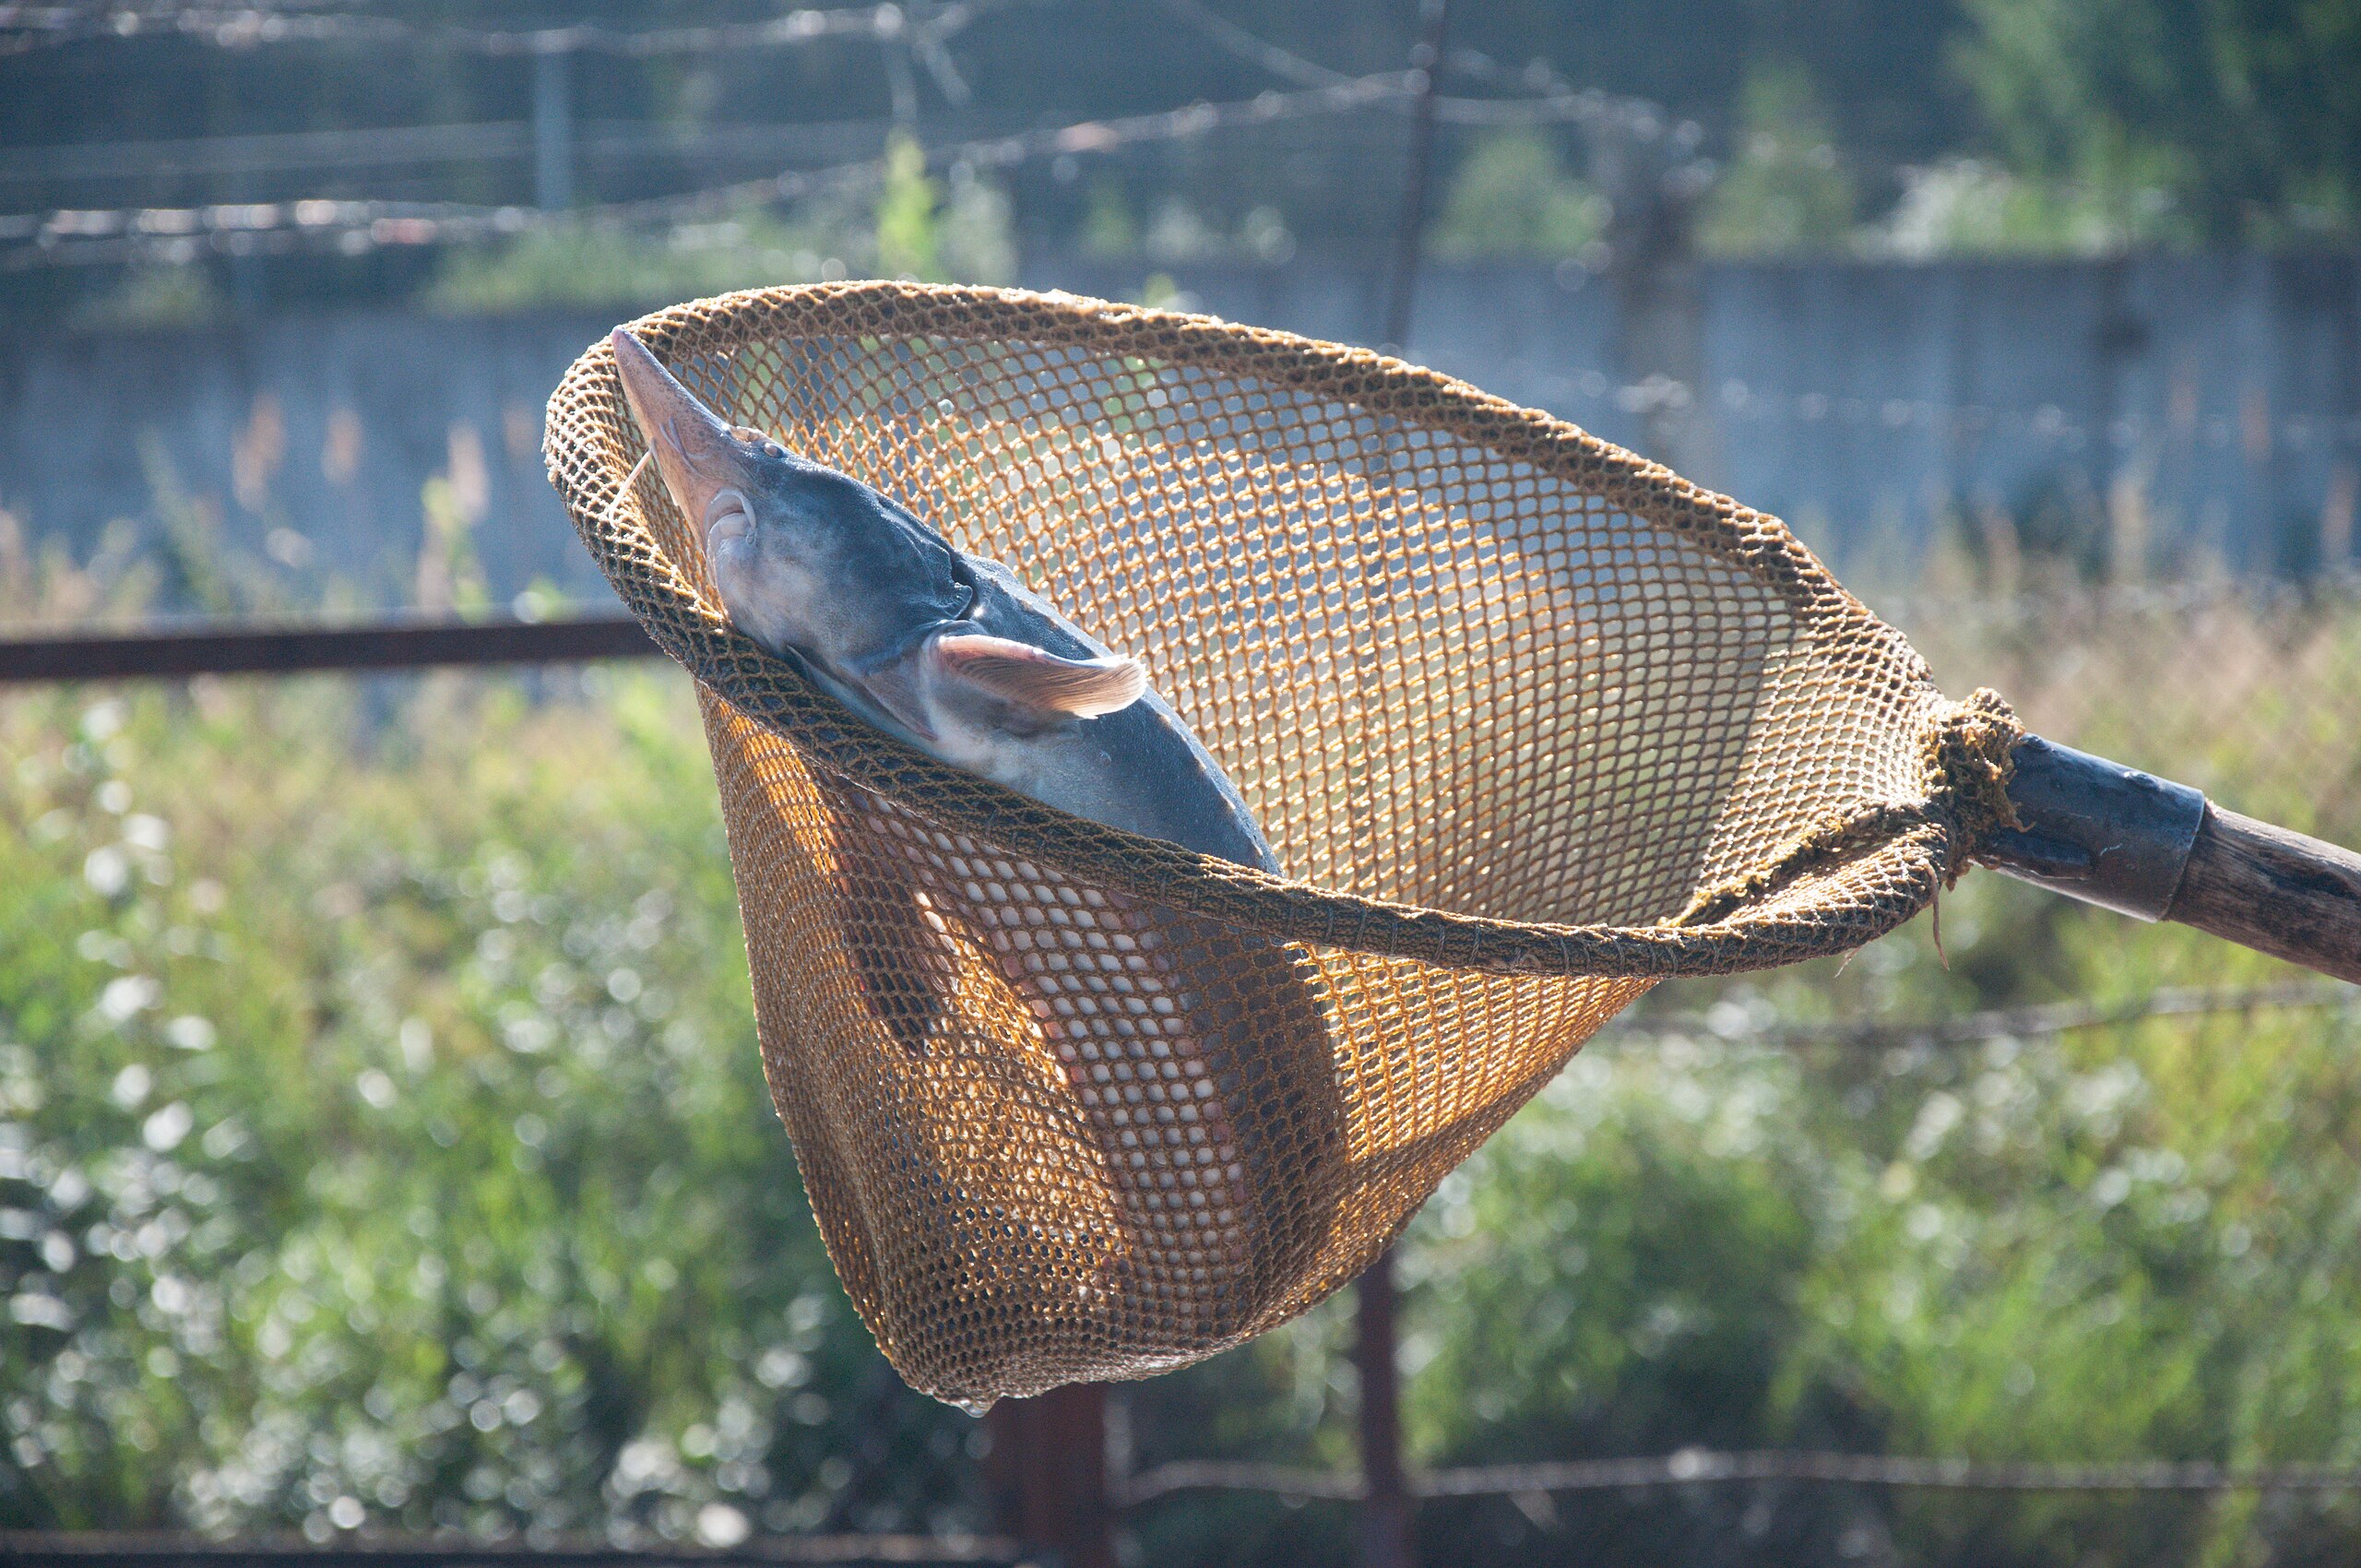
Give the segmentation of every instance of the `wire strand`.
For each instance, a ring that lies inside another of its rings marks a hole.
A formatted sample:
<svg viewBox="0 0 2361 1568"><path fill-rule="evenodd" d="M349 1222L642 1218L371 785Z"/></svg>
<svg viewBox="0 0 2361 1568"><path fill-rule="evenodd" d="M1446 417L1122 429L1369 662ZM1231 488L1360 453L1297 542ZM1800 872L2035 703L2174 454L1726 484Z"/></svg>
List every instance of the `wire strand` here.
<svg viewBox="0 0 2361 1568"><path fill-rule="evenodd" d="M0 242L18 242L0 254L0 272L50 265L122 261L160 247L168 259L186 259L205 248L237 254L357 239L359 246L456 243L580 224L647 225L725 215L749 206L791 199L877 176L882 165L874 157L816 170L790 170L776 175L658 196L554 211L518 206L317 198L177 208L57 209L0 216ZM1062 125L933 146L928 161L1005 168L1044 156L1103 154L1126 146L1188 139L1228 129L1367 110L1406 111L1414 94L1413 73L1403 70L1354 78L1334 86ZM1572 106L1534 100L1535 113L1572 113Z"/></svg>
<svg viewBox="0 0 2361 1568"><path fill-rule="evenodd" d="M1462 1467L1411 1473L1409 1491L1422 1500L1781 1481L1971 1491L2206 1493L2361 1491L2361 1468L2314 1463L2227 1465L2213 1461L2143 1460L2059 1462L1928 1458L1780 1450L1726 1451L1689 1448L1661 1455ZM1363 1491L1358 1475L1305 1467L1237 1461L1191 1460L1161 1465L1122 1479L1113 1489L1119 1507L1135 1508L1182 1491L1247 1491L1305 1500L1357 1501Z"/></svg>
<svg viewBox="0 0 2361 1568"><path fill-rule="evenodd" d="M1640 1046L1709 1041L1786 1049L1823 1045L1863 1051L1916 1047L1952 1047L2059 1035L2081 1030L2124 1026L2153 1018L2205 1016L2284 1008L2351 1009L2361 995L2354 987L2330 982L2296 981L2243 988L2166 988L2123 1004L2078 1001L1987 1011L1948 1018L1917 1020L1887 1019L1755 1022L1736 1008L1612 1022L1596 1037L1596 1043Z"/></svg>
<svg viewBox="0 0 2361 1568"><path fill-rule="evenodd" d="M390 16L326 15L254 7L122 6L101 7L0 5L0 55L94 42L165 37L235 51L280 44L346 45L418 43L493 56L526 56L556 53L596 53L633 58L753 48L802 47L835 39L917 40L921 47L939 43L983 15L1010 6L1019 0L955 0L943 6L890 3L831 9L803 6L759 21L627 30L590 22L540 30L491 30Z"/></svg>

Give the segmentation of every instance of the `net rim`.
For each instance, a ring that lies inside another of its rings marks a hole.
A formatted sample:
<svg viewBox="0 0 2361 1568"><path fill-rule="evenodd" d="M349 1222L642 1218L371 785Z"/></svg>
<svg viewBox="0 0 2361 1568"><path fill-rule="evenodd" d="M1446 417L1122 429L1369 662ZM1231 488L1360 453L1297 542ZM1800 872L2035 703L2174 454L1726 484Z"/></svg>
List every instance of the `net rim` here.
<svg viewBox="0 0 2361 1568"><path fill-rule="evenodd" d="M1845 910L1845 934L1864 943L1907 921L1964 866L1968 845L1950 782L1930 766L1921 800L1878 804L1872 842L1849 849L1833 867L1799 839L1790 869L1774 855L1735 909L1644 925L1583 925L1525 921L1399 903L1255 870L1057 811L938 760L877 731L730 624L656 542L627 493L632 468L605 413L623 405L612 347L603 336L573 362L551 398L543 444L550 476L594 560L658 647L723 701L836 777L902 803L943 830L968 834L1088 882L1275 939L1508 975L1667 978L1774 967L1831 953L1832 910ZM798 337L845 336L843 312L856 305L907 337L1050 342L1245 374L1439 430L1572 480L1637 521L1679 534L1750 572L1810 628L1873 644L1925 681L1925 665L1898 633L1869 613L1778 518L1749 508L1547 412L1522 407L1438 372L1370 350L1214 318L1057 292L881 280L769 287L681 303L623 324L664 359L694 333L702 348ZM1844 883L1875 882L1881 891L1845 893ZM1930 715L1926 754L1944 716Z"/></svg>

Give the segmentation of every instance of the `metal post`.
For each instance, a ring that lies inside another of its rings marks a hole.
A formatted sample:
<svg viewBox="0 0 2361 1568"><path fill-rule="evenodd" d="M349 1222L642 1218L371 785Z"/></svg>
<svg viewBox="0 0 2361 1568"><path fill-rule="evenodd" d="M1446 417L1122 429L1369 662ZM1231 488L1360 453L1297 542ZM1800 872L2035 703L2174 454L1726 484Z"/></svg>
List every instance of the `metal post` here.
<svg viewBox="0 0 2361 1568"><path fill-rule="evenodd" d="M1406 346L1431 174L1436 84L1442 66L1448 15L1448 0L1421 0L1422 36L1410 55L1416 83L1404 211L1396 235L1382 340L1398 350Z"/></svg>
<svg viewBox="0 0 2361 1568"><path fill-rule="evenodd" d="M1106 1465L1107 1424L1105 1385L1086 1384L1063 1386L1034 1398L1002 1400L985 1417L991 1440L986 1473L1004 1533L1016 1538L1027 1550L1045 1553L1058 1568L1117 1568Z"/></svg>
<svg viewBox="0 0 2361 1568"><path fill-rule="evenodd" d="M574 199L574 167L571 102L571 49L555 43L538 50L534 55L533 127L535 160L535 203L540 209L554 210L570 207Z"/></svg>
<svg viewBox="0 0 2361 1568"><path fill-rule="evenodd" d="M1618 301L1618 357L1627 386L1641 395L1643 453L1691 474L1710 469L1693 438L1711 430L1696 408L1696 389L1703 375L1703 293L1693 236L1695 208L1704 187L1703 167L1694 156L1694 126L1670 123L1662 108L1634 103L1591 134L1594 169L1609 194L1608 275Z"/></svg>
<svg viewBox="0 0 2361 1568"><path fill-rule="evenodd" d="M1354 1356L1359 1384L1359 1433L1363 1491L1358 1523L1357 1568L1414 1568L1413 1508L1401 1453L1393 1254L1389 1249L1364 1272L1357 1284L1357 1334Z"/></svg>
<svg viewBox="0 0 2361 1568"><path fill-rule="evenodd" d="M1357 1334L1354 1359L1359 1379L1359 1426L1363 1493L1358 1524L1358 1568L1414 1568L1413 1515L1401 1454L1393 1259L1390 1249L1362 1273L1356 1286ZM1435 91L1447 35L1448 0L1421 0L1421 35L1410 56L1417 81L1403 216L1397 232L1382 341L1399 350L1407 346L1432 162Z"/></svg>

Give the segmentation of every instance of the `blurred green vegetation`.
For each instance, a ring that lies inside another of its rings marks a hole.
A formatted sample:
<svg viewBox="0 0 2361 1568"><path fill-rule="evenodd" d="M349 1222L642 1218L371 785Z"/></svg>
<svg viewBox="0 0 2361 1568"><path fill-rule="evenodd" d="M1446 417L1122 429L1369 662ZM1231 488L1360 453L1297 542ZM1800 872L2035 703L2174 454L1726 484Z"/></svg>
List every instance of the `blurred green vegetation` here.
<svg viewBox="0 0 2361 1568"><path fill-rule="evenodd" d="M18 692L0 708L0 1524L573 1532L731 1540L746 1530L979 1526L972 1420L907 1392L885 1371L829 1273L761 1080L719 816L688 686L670 670ZM1656 992L1442 1188L1403 1250L1408 1441L1420 1466L1663 1452L1691 1443L2060 1460L2145 1456L2360 1463L2361 1015L2318 1007L2187 1016L1965 1046L1765 1048L1751 1034L1771 1022L1929 1016L2065 996L2130 1002L2164 985L2275 980L2284 969L2189 932L2127 923L1977 875L1925 920L1850 961ZM2081 596L1920 611L1909 628L1954 690L1990 679L2045 730L2192 779L2237 805L2349 840L2361 832L2361 751L2344 719L2361 656L2361 605L2328 591L2310 600ZM1770 1486L1429 1504L1420 1524L1437 1562L1490 1549L1532 1562L1891 1562L2058 1566L2350 1561L2361 1536L2351 1500L1940 1494ZM1217 1455L1349 1467L1353 1398L1343 1301L1241 1350L1121 1394L1137 1464ZM1342 1562L1351 1536L1341 1507L1180 1493L1132 1520L1145 1562ZM23 600L66 603L77 575L0 552Z"/></svg>
<svg viewBox="0 0 2361 1568"><path fill-rule="evenodd" d="M454 251L445 258L423 300L430 308L457 314L522 308L540 304L628 305L717 294L740 289L846 276L850 228L817 222L790 223L759 210L717 223L685 226L664 235L581 225L528 232L492 249Z"/></svg>
<svg viewBox="0 0 2361 1568"><path fill-rule="evenodd" d="M1924 932L1869 950L1839 980L1827 966L1733 988L1718 1001L1735 1035L1596 1046L1448 1186L1420 1221L1412 1347L1430 1359L1415 1383L1412 1430L1430 1463L1664 1452L1689 1443L2060 1461L2164 1456L2250 1462L2361 1459L2361 1404L2345 1375L2360 1328L2335 1308L2361 1277L2351 1212L2361 1084L2351 1017L2296 1011L2154 1022L1968 1048L1769 1051L1744 1043L1743 1018L1942 1012L1996 999L1994 989L2079 990L2122 1001L2170 980L2260 980L2271 968L2180 933L2126 933L1987 878L1944 903L1945 975ZM1698 1562L1750 1539L1763 1560L2055 1564L2331 1561L2354 1551L2361 1517L2349 1500L2226 1500L1823 1493L1810 1500L1733 1488L1719 1496L1640 1504L1560 1501L1570 1523L1666 1545ZM1430 1516L1430 1539L1489 1529L1539 1561L1602 1561L1582 1528L1545 1534L1504 1501Z"/></svg>
<svg viewBox="0 0 2361 1568"><path fill-rule="evenodd" d="M1438 255L1573 257L1600 241L1611 200L1642 234L1660 160L1626 144L1668 130L1680 202L1699 196L1697 240L1712 255L2098 255L2142 248L2350 246L2361 231L2361 0L1682 0L1638 8L1618 0L1497 0L1453 21L1452 93L1514 100L1563 82L1656 106L1610 125L1510 131L1446 120L1439 145ZM1006 7L950 36L951 73L919 72L911 102L896 103L871 40L638 60L586 50L568 65L582 116L574 188L584 205L623 208L458 256L413 246L72 268L22 267L0 279L0 314L101 325L170 325L299 303L427 300L447 309L674 299L741 286L884 272L993 281L1014 276L1014 236L1044 251L1148 261L1366 255L1401 213L1401 120L1389 109L1308 117L1170 143L1101 146L993 164L989 183L945 151L931 171L911 167L908 137L948 149L1033 126L1105 125L1194 102L1240 101L1298 82L1165 6ZM408 43L211 49L153 36L0 58L0 145L19 156L18 208L29 213L374 196L522 206L534 200L531 160L500 153L430 164L225 162L138 151L151 141L424 125L522 126L534 114L531 71ZM1225 0L1219 15L1255 36L1345 76L1400 70L1413 43L1417 10L1388 0ZM635 232L627 206L645 197L734 189L751 193L748 211L688 223L673 234ZM626 6L606 0L576 17L625 29L713 18L700 0ZM533 27L546 20L518 0L449 0L435 15L459 27ZM783 168L821 182L825 194L781 204L766 197ZM38 154L58 147L114 148L97 174Z"/></svg>
<svg viewBox="0 0 2361 1568"><path fill-rule="evenodd" d="M723 1499L768 1527L814 1527L827 1518L829 1470L874 1437L869 1348L832 1281L761 1085L720 827L693 712L672 683L647 673L602 678L557 701L516 683L428 680L398 694L316 682L134 698L20 698L0 717L13 769L0 845L0 1060L10 1320L0 1331L11 1455L0 1467L0 1513L28 1525L312 1524L350 1513L413 1526L600 1528L625 1520L683 1535ZM965 1419L908 1402L884 1495L933 1496L965 1440Z"/></svg>
<svg viewBox="0 0 2361 1568"><path fill-rule="evenodd" d="M903 137L894 142L873 191L855 184L799 201L786 215L753 205L725 220L682 225L664 233L586 223L528 232L494 247L450 251L422 299L427 307L457 314L552 304L643 305L780 284L876 275L994 284L1014 280L1016 258L1007 198L995 185L964 166L940 180L929 174L917 144Z"/></svg>
<svg viewBox="0 0 2361 1568"><path fill-rule="evenodd" d="M1436 256L1604 260L1607 245L1685 232L1706 255L2102 256L2140 249L2349 247L2361 234L2361 0L1683 0L1638 12L1616 0L1498 0L1453 24L1453 93L1513 101L1567 83L1654 106L1591 124L1513 128L1445 121L1437 149ZM294 303L400 301L447 310L649 303L758 285L878 274L993 282L1014 279L1018 237L1042 254L1178 264L1365 255L1400 220L1400 117L1377 106L1204 137L990 160L990 178L951 150L1027 126L1107 125L1192 102L1241 101L1290 82L1166 7L1100 7L1086 18L1017 6L955 31L955 73L924 73L916 104L890 105L868 41L645 62L584 53L570 64L585 108L575 220L481 245L138 260L125 267L22 267L0 279L0 315L104 327L184 325ZM19 171L26 212L397 196L521 207L532 199L529 159L485 156L397 173L338 161L208 172L209 160L138 154L144 141L424 125L521 125L532 112L528 74L397 45L416 68L386 70L386 45L321 44L291 71L279 48L175 50L154 39L109 46L107 71L53 68L46 50L0 59L0 148L114 147L125 166L105 175ZM1401 68L1416 7L1228 0L1229 23L1344 75ZM665 227L633 202L697 191L745 194L745 208ZM454 0L438 13L460 26L526 25L516 0ZM623 27L704 14L688 0L590 10ZM777 200L782 166L818 189ZM781 133L775 148L723 135L764 127Z"/></svg>
<svg viewBox="0 0 2361 1568"><path fill-rule="evenodd" d="M1603 242L1609 214L1607 200L1587 182L1570 175L1551 141L1532 131L1499 132L1477 142L1453 176L1427 243L1433 254L1446 259L1507 257L1548 258L1576 256Z"/></svg>
<svg viewBox="0 0 2361 1568"><path fill-rule="evenodd" d="M1699 246L1710 255L1787 254L1841 248L1852 239L1858 202L1854 178L1844 163L1827 113L1808 74L1791 63L1774 61L1750 72L1742 95L1740 126L1730 162L1705 198L1698 227Z"/></svg>
<svg viewBox="0 0 2361 1568"><path fill-rule="evenodd" d="M2070 182L2101 199L2148 196L2179 214L2189 233L2213 242L2282 243L2353 235L2361 197L2361 8L2346 0L1961 0L1967 27L1952 43L1952 66L1971 88L1997 148L2015 173Z"/></svg>

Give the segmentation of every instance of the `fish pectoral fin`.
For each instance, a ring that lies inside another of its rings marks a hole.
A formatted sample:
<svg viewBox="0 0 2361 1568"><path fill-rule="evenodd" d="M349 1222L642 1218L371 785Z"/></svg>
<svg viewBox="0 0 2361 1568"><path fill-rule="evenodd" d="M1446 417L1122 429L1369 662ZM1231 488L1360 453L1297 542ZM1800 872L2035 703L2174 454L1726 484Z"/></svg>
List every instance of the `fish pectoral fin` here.
<svg viewBox="0 0 2361 1568"><path fill-rule="evenodd" d="M962 680L998 699L1022 707L1086 719L1118 712L1135 703L1148 690L1145 671L1136 660L1121 655L1086 659L1068 659L1031 645L979 633L938 636L930 647L940 674Z"/></svg>
<svg viewBox="0 0 2361 1568"><path fill-rule="evenodd" d="M919 671L916 659L906 657L868 672L860 683L862 692L920 741L931 742L939 739L919 685Z"/></svg>

